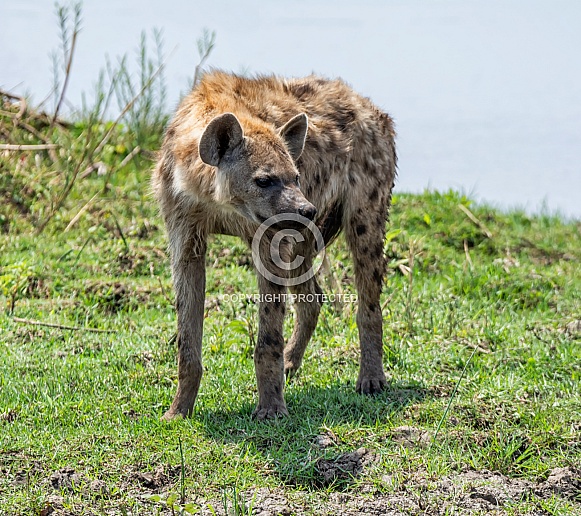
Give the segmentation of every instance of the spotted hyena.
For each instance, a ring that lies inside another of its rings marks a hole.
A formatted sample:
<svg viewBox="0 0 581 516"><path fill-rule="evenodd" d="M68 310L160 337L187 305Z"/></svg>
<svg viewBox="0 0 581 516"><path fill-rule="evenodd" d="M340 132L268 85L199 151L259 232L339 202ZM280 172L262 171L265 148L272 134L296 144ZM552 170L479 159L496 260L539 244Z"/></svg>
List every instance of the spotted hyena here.
<svg viewBox="0 0 581 516"><path fill-rule="evenodd" d="M296 278L310 270L316 247L313 231L301 231L305 238L296 238L296 230L306 229L289 214L300 215L300 220L313 221L327 245L343 230L353 260L358 299L357 321L361 353L357 392L377 393L387 385L382 363L382 317L379 299L386 265L383 249L385 227L396 170L396 156L392 118L340 81L311 76L301 79L284 79L274 76L248 78L221 72L208 72L182 102L168 128L153 177L153 186L168 232L178 319L178 391L164 419L191 415L202 376L202 344L205 289L205 253L209 234L237 235L250 245L259 226L273 215L286 214L282 220L267 230L258 247L260 259L268 270L281 277ZM322 292L314 276L307 274L305 281L282 283L259 273L259 327L254 357L258 388L258 405L253 415L259 419L288 414L283 395L285 373L292 374L299 368L309 340L317 324ZM296 297L294 330L285 347L283 335L284 296L287 286ZM278 230L294 227L295 237L279 240L282 262L300 264L290 271L273 258L270 246Z"/></svg>

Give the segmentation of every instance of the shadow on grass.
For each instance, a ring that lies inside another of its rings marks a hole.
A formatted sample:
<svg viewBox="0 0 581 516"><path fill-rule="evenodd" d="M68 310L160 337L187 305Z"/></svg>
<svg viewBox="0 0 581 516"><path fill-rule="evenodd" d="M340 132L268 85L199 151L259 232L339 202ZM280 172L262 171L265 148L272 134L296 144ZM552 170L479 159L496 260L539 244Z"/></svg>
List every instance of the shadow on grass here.
<svg viewBox="0 0 581 516"><path fill-rule="evenodd" d="M375 439L390 436L390 421L407 406L432 396L431 392L422 385L392 384L381 394L370 396L356 394L353 385L337 383L323 388L312 386L288 389L285 396L289 413L288 417L265 421L257 421L250 418L255 406L245 403L235 410L199 410L196 415L208 437L214 440L238 444L241 452L260 456L284 484L309 488L346 488L366 467L370 457L362 448L368 434L373 433Z"/></svg>

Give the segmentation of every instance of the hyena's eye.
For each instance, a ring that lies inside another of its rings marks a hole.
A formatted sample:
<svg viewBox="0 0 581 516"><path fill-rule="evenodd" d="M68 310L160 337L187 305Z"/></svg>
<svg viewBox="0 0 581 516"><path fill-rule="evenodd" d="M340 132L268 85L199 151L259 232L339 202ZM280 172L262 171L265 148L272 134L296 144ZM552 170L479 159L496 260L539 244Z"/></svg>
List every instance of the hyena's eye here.
<svg viewBox="0 0 581 516"><path fill-rule="evenodd" d="M273 186L275 183L274 179L270 177L260 177L255 179L257 186L261 188L265 188Z"/></svg>
<svg viewBox="0 0 581 516"><path fill-rule="evenodd" d="M298 174L295 178L295 183L298 187L300 184L300 177Z"/></svg>

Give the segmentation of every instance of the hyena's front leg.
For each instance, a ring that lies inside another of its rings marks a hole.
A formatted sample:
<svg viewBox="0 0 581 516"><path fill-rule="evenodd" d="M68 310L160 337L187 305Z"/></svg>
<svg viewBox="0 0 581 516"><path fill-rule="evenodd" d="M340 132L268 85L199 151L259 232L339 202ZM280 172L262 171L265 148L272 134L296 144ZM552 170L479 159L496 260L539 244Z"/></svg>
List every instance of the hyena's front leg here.
<svg viewBox="0 0 581 516"><path fill-rule="evenodd" d="M170 420L176 417L186 417L191 415L197 395L203 371L202 364L202 347L203 325L205 293L205 264L206 238L193 232L187 235L172 233L171 228L169 233L172 255L172 269L178 319L178 383L177 392L169 410L164 414L163 419Z"/></svg>
<svg viewBox="0 0 581 516"><path fill-rule="evenodd" d="M260 420L288 414L283 394L284 382L284 363L283 352L284 348L283 325L286 307L285 302L287 272L274 263L271 245L273 239L271 234L257 241L248 242L251 246L256 269L260 296L259 309L259 323L258 336L254 354L254 359L259 399L258 404L252 416ZM278 250L288 259L289 247L286 243L279 241Z"/></svg>
<svg viewBox="0 0 581 516"><path fill-rule="evenodd" d="M254 417L260 420L288 414L283 394L284 382L284 366L283 351L284 347L283 328L283 323L285 312L285 287L272 283L264 278L259 273L258 280L260 296L259 311L259 326L257 342L254 353L254 359L259 398L257 407L253 414Z"/></svg>

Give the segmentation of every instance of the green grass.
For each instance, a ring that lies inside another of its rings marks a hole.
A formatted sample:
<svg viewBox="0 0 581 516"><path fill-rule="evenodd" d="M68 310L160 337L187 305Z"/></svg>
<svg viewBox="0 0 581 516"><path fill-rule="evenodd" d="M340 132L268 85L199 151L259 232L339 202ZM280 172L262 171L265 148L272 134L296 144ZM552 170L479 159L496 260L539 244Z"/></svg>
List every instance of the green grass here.
<svg viewBox="0 0 581 516"><path fill-rule="evenodd" d="M257 399L249 334L256 330L256 306L245 301L229 302L222 294L255 294L256 282L247 251L236 238L214 237L209 251L204 348L205 373L193 418L168 424L158 420L171 401L176 385L175 315L164 232L148 187L148 164L141 161L112 174L105 189L102 177L90 176L80 182L42 235L34 236L35 215L43 200L30 193L23 211L5 208L5 232L0 235L0 281L3 287L0 353L0 514L29 514L42 512L56 492L73 514L138 513L168 510L163 501L169 493L184 494L190 513L204 506L204 500L237 500L238 494L266 486L323 500L335 491L359 492L364 485L382 493L395 489L418 472L433 480L467 467L538 481L553 467L581 464L581 352L579 334L566 325L581 318L580 225L551 216L503 212L474 204L456 192L395 195L386 247L390 263L383 300L385 365L392 385L377 397L359 396L354 392L358 355L354 306L325 306L299 375L286 388L289 418L259 423L250 418ZM364 446L378 458L358 476L342 476L330 483L322 480L317 463ZM354 293L351 265L341 238L328 252L335 279L345 293ZM393 429L405 425L439 433L428 446L405 446L393 438ZM72 489L53 489L50 476L68 466L80 476ZM107 334L18 323L14 317L77 327L112 330ZM166 481L148 489L137 477L163 467ZM96 201L67 233L63 229L96 192ZM318 434L333 434L335 445L322 449L315 444ZM523 500L520 509L549 507L550 500ZM575 514L580 504L565 501L555 514ZM89 487L97 479L106 483L104 495ZM9 206L15 190L3 189L5 206ZM395 475L395 485L381 481L385 475ZM287 336L292 326L292 316L287 318ZM144 496L159 491L160 499ZM458 205L468 208L475 222Z"/></svg>
<svg viewBox="0 0 581 516"><path fill-rule="evenodd" d="M149 172L164 120L161 35L154 32L155 58L148 57L145 38L139 48L140 79L134 83L123 58L108 77L121 77L117 83L98 82L95 104L70 123L51 124L51 118L28 109L22 113L17 99L0 91L0 135L11 145L57 145L49 152L0 150L0 514L149 514L208 513L251 514L254 494L267 487L302 506L302 514L319 513L339 499L375 499L400 493L401 513L463 514L466 507L453 505L472 487L459 488L452 502L424 498L442 480L464 472L489 470L538 487L553 468L581 465L581 223L544 214L535 216L476 205L459 193L396 194L384 248L390 261L383 297L385 366L391 383L385 393L374 397L357 396L358 340L354 304L324 306L300 373L286 386L289 418L263 422L250 419L257 397L252 354L258 308L243 297L258 292L249 252L238 239L214 236L207 257L207 304L204 331L204 375L193 418L166 423L159 420L173 398L177 380L175 334L176 320L164 229L149 189ZM503 514L581 514L580 494L541 496L533 488L501 505ZM342 238L327 251L332 271L320 280L327 293L355 294L352 267ZM326 476L324 470L363 446L373 458L358 470ZM102 121L113 96L129 110L118 124ZM211 50L213 38L207 32L198 45L202 62ZM402 426L428 438L410 443L401 439ZM64 62L73 53L71 38L64 37ZM285 327L287 337L292 330L292 308ZM132 104L132 97L143 88L143 96ZM60 23L67 28L66 11Z"/></svg>

